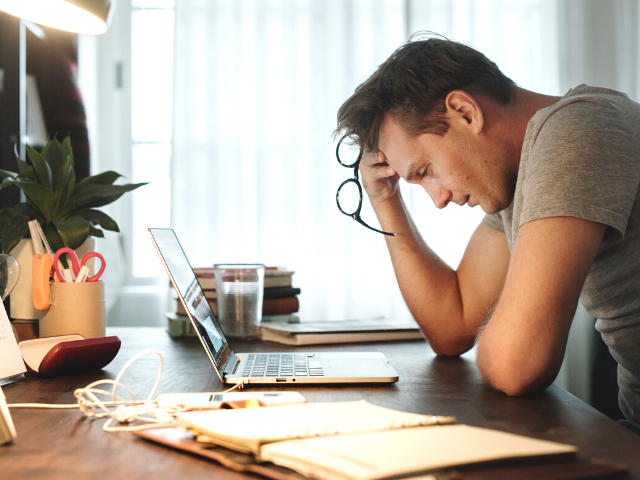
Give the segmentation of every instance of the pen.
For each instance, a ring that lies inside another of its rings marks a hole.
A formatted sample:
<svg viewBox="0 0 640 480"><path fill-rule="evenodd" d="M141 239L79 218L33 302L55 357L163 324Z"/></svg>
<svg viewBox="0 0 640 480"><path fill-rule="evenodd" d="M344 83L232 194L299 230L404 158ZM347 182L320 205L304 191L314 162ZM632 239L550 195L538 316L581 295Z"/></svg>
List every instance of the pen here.
<svg viewBox="0 0 640 480"><path fill-rule="evenodd" d="M73 277L72 279L71 271L68 269L64 269L62 273L66 282L71 283L73 282Z"/></svg>
<svg viewBox="0 0 640 480"><path fill-rule="evenodd" d="M1 444L5 443L17 437L17 433L10 414L2 388L0 386L0 434L4 433L5 429L4 427L8 428L9 438L6 438L6 432L4 436L5 438L0 437L4 441L0 443Z"/></svg>
<svg viewBox="0 0 640 480"><path fill-rule="evenodd" d="M89 270L89 268L85 265L83 265L80 270L77 276L75 281L76 283L80 283L85 282L88 276Z"/></svg>

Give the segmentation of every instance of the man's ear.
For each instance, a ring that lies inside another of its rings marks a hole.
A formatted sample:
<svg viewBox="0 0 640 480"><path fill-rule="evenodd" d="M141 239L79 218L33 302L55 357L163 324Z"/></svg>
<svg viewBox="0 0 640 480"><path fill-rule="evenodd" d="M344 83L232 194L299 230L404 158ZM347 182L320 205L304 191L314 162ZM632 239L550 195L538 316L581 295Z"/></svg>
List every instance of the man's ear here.
<svg viewBox="0 0 640 480"><path fill-rule="evenodd" d="M457 120L471 127L474 133L480 133L484 126L484 117L482 109L474 97L470 94L462 90L452 90L447 96L445 100L445 104L450 123Z"/></svg>

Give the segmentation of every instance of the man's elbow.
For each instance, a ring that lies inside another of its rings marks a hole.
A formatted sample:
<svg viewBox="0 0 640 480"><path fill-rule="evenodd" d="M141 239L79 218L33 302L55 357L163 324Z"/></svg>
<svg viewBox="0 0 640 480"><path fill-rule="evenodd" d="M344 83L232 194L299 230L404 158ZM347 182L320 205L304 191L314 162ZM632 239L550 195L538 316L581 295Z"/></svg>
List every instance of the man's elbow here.
<svg viewBox="0 0 640 480"><path fill-rule="evenodd" d="M535 378L530 379L519 376L497 376L491 377L483 374L483 378L488 385L493 388L504 393L509 396L521 396L542 390L550 385L553 381L548 381Z"/></svg>
<svg viewBox="0 0 640 480"><path fill-rule="evenodd" d="M467 338L461 337L435 338L431 338L427 337L432 350L439 356L458 356L470 350L474 345L474 338L472 337Z"/></svg>
<svg viewBox="0 0 640 480"><path fill-rule="evenodd" d="M549 369L545 368L536 367L535 362L526 362L522 364L513 359L502 359L494 358L488 361L479 354L478 357L478 367L483 379L489 386L510 396L520 396L542 390L548 387L553 381L557 372L549 372Z"/></svg>

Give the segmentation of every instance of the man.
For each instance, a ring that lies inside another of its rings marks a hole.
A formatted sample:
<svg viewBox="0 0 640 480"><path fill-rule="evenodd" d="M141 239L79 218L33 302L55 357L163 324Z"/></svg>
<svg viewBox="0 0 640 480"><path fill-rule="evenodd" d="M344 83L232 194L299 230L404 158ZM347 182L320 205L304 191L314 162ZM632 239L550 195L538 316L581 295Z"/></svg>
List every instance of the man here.
<svg viewBox="0 0 640 480"><path fill-rule="evenodd" d="M345 134L364 150L359 167L365 188L383 231L397 234L386 238L396 276L405 300L435 352L441 355L458 355L478 344L477 364L486 382L509 395L520 395L547 387L554 381L562 362L569 330L580 297L586 309L598 319L596 326L619 364L620 406L631 425L640 428L640 203L637 196L640 179L640 106L616 91L582 85L557 98L520 89L485 56L467 46L443 39L431 38L402 45L339 109L336 133ZM481 207L487 214L471 238L457 270L452 270L424 243L405 206L398 185L400 178L424 188L439 209L450 203Z"/></svg>

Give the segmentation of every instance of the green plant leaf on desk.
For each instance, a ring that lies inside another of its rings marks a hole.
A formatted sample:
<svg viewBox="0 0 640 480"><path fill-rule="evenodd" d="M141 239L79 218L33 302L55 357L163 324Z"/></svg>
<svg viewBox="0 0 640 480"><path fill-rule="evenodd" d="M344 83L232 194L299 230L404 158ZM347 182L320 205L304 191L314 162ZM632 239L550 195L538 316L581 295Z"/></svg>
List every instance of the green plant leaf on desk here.
<svg viewBox="0 0 640 480"><path fill-rule="evenodd" d="M6 188L8 186L15 185L22 189L27 199L31 201L41 213L47 223L53 219L55 203L55 197L52 190L48 187L33 182L7 178L2 183L2 188Z"/></svg>
<svg viewBox="0 0 640 480"><path fill-rule="evenodd" d="M29 231L28 222L30 219L24 215L14 214L12 218L7 222L2 231L2 243L3 247L7 248L7 252L11 251Z"/></svg>
<svg viewBox="0 0 640 480"><path fill-rule="evenodd" d="M11 172L6 170L0 169L0 178L15 178L19 175L14 172Z"/></svg>
<svg viewBox="0 0 640 480"><path fill-rule="evenodd" d="M91 225L89 230L90 232L90 236L96 237L99 238L104 238L104 232L101 230L92 226Z"/></svg>
<svg viewBox="0 0 640 480"><path fill-rule="evenodd" d="M74 250L80 246L86 239L89 235L91 225L89 220L77 215L64 220L54 220L53 223L65 245Z"/></svg>
<svg viewBox="0 0 640 480"><path fill-rule="evenodd" d="M70 141L70 137L67 136L62 142L59 142L55 139L47 143L43 149L41 155L49 165L54 175L53 180L53 185L56 186L60 181L58 174L65 162L70 161L72 166L74 163L74 159Z"/></svg>
<svg viewBox="0 0 640 480"><path fill-rule="evenodd" d="M89 209L81 212L80 213L83 217L89 219L93 225L98 225L107 230L112 231L119 232L119 228L115 220L103 212L93 209Z"/></svg>
<svg viewBox="0 0 640 480"><path fill-rule="evenodd" d="M50 166L40 154L37 150L27 145L27 154L32 163L34 167L35 172L42 186L52 189L52 174Z"/></svg>
<svg viewBox="0 0 640 480"><path fill-rule="evenodd" d="M95 208L107 205L118 199L124 194L146 184L147 183L140 183L138 184L116 185L103 185L99 184L89 185L77 190L72 199L64 209L60 213L61 216L66 216L74 212L81 210Z"/></svg>
<svg viewBox="0 0 640 480"><path fill-rule="evenodd" d="M73 168L73 162L72 158L68 158L60 167L57 174L54 177L54 186L56 209L60 210L61 206L66 205L71 199L75 188L76 182L75 172Z"/></svg>
<svg viewBox="0 0 640 480"><path fill-rule="evenodd" d="M120 178L123 176L113 171L108 171L84 179L77 183L74 193L88 185L111 185Z"/></svg>
<svg viewBox="0 0 640 480"><path fill-rule="evenodd" d="M119 232L116 221L104 213L95 209L113 203L124 194L138 188L146 183L115 185L116 181L122 177L119 173L112 171L103 172L76 182L73 153L70 138L66 137L61 143L55 138L45 145L41 152L31 147L27 147L28 158L31 164L16 155L19 173L0 169L1 188L15 186L21 189L26 197L26 202L0 211L0 229L3 251L9 253L22 238L28 237L28 221L37 219L40 223L51 247L55 250L67 246L76 250L89 236L104 237L104 233L98 226L106 230Z"/></svg>
<svg viewBox="0 0 640 480"><path fill-rule="evenodd" d="M15 155L19 170L19 174L15 175L25 180L37 181L37 177L34 168L25 161L21 160L16 151Z"/></svg>

